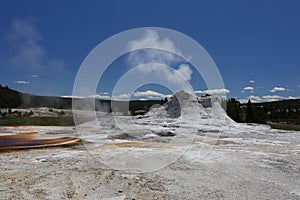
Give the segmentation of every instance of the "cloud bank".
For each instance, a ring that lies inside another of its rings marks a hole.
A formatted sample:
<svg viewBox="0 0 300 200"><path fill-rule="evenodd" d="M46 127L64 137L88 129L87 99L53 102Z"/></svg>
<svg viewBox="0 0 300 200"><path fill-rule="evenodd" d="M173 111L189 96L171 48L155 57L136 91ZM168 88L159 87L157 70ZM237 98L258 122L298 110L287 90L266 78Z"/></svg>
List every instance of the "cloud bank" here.
<svg viewBox="0 0 300 200"><path fill-rule="evenodd" d="M195 91L196 94L203 94L218 95L222 95L230 93L230 90L226 89L210 89L208 90L203 90L205 91L198 90L200 91Z"/></svg>

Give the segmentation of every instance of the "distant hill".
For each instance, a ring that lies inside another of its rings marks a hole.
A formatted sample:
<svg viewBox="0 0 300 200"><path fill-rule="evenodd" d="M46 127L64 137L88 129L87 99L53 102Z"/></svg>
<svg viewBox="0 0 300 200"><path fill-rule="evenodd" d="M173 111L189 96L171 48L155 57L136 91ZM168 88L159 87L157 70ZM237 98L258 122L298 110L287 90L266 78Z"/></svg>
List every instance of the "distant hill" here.
<svg viewBox="0 0 300 200"><path fill-rule="evenodd" d="M7 86L4 86L0 85L0 108L15 108L20 107L21 103L22 103L21 99L21 95L23 95L19 92L11 89Z"/></svg>
<svg viewBox="0 0 300 200"><path fill-rule="evenodd" d="M234 120L238 122L257 123L277 122L281 122L291 124L295 124L300 125L300 99L284 100L271 102L255 103L251 103L251 101L245 104L242 104L238 101L234 99L228 99L227 102L227 114Z"/></svg>
<svg viewBox="0 0 300 200"><path fill-rule="evenodd" d="M4 86L4 87L0 85L0 108L15 108L44 107L61 108L66 109L70 109L72 106L72 99L70 98L53 97L41 96L34 95L22 93L18 91L11 89L7 86Z"/></svg>
<svg viewBox="0 0 300 200"><path fill-rule="evenodd" d="M265 113L266 120L274 122L283 122L300 125L300 99L293 99L289 100L284 100L271 102L259 103L253 103L253 105Z"/></svg>
<svg viewBox="0 0 300 200"><path fill-rule="evenodd" d="M72 99L70 98L55 97L47 96L41 96L26 94L20 93L21 101L20 107L23 108L43 107L47 107L61 109L71 109L72 107Z"/></svg>
<svg viewBox="0 0 300 200"><path fill-rule="evenodd" d="M45 107L61 109L72 109L72 98L57 97L49 96L41 96L28 94L19 92L9 88L8 86L4 86L4 87L0 85L0 108L24 108ZM161 105L165 103L165 100L153 100L143 101L135 100L129 102L129 109L132 115L139 111L141 113L141 111L148 111L153 105L157 104ZM96 99L95 105L96 109L101 111L112 112L111 105L111 100L104 100ZM88 107L91 101L95 100L91 98L78 98L76 100L80 106L80 108L93 109ZM118 106L115 111L124 112L128 110L128 106L126 109L126 105L128 105L128 102L120 101L114 101L114 104Z"/></svg>
<svg viewBox="0 0 300 200"><path fill-rule="evenodd" d="M300 99L286 100L277 101L273 102L255 103L248 102L247 104L242 104L238 101L234 99L229 99L227 102L227 113L231 118L237 122L257 123L278 122L282 122L296 124L300 124ZM27 94L11 89L7 86L0 86L0 108L22 108L45 107L61 109L72 109L72 98L68 98L47 96L42 96ZM167 101L165 100L153 100L141 101L135 100L129 102L129 110L131 115L142 114L148 111L153 105L157 104L161 105ZM104 100L96 99L95 104L96 110L111 112L111 100ZM127 112L128 108L128 102L120 101L114 101L113 103L118 106L112 111L121 112ZM93 109L88 107L94 99L90 98L76 99L80 106L80 108Z"/></svg>
<svg viewBox="0 0 300 200"><path fill-rule="evenodd" d="M299 109L300 107L300 99L291 99L287 100L283 100L270 102L258 103L253 103L254 105L258 106L262 106L266 109L264 110L270 110L278 108L279 109Z"/></svg>

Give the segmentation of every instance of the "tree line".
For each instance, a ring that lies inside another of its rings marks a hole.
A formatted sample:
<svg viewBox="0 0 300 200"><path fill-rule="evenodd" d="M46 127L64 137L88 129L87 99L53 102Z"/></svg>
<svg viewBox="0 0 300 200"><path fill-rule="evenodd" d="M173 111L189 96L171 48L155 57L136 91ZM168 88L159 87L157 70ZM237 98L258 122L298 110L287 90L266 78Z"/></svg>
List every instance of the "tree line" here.
<svg viewBox="0 0 300 200"><path fill-rule="evenodd" d="M232 98L227 101L227 113L229 117L231 117L234 121L242 123L260 123L264 124L270 122L281 122L300 125L300 99L286 100L278 101L274 102L254 103L250 100L245 104L240 103L237 99Z"/></svg>
<svg viewBox="0 0 300 200"><path fill-rule="evenodd" d="M262 124L270 122L283 122L300 125L300 99L286 100L273 102L253 103L249 100L247 104L241 104L238 100L231 98L226 101L227 109L227 114L235 121L241 123L262 123ZM0 108L21 108L44 107L48 107L62 109L72 109L72 98L51 97L39 96L22 93L11 89L7 86L2 86L0 83ZM132 115L143 110L147 112L153 105L157 104L161 105L167 102L166 98L161 100L137 101L130 101L129 105L129 109ZM112 112L110 100L96 100L96 109L101 110L104 106L108 112ZM81 104L86 104L87 99L83 99ZM124 103L123 101L118 104Z"/></svg>
<svg viewBox="0 0 300 200"><path fill-rule="evenodd" d="M20 107L21 103L21 93L17 91L11 89L7 86L2 86L0 83L0 108L15 108Z"/></svg>

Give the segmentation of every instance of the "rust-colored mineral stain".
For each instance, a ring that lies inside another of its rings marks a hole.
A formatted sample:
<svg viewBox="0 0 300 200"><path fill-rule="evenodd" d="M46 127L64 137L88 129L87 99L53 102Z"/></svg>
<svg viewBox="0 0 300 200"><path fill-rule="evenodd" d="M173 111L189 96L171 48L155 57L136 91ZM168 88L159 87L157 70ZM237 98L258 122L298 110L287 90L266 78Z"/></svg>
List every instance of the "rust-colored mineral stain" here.
<svg viewBox="0 0 300 200"><path fill-rule="evenodd" d="M20 134L0 136L0 150L9 149L22 149L35 148L50 147L57 146L72 145L80 143L80 139L71 137L53 138L48 138L38 139L33 137L33 134L37 134L37 132L29 132L31 133Z"/></svg>
<svg viewBox="0 0 300 200"><path fill-rule="evenodd" d="M0 140L2 139L9 138L7 137L12 138L24 138L33 137L34 135L40 133L38 132L25 132L27 133L18 134L4 135L0 135Z"/></svg>
<svg viewBox="0 0 300 200"><path fill-rule="evenodd" d="M21 128L26 127L28 126L7 126L7 128Z"/></svg>

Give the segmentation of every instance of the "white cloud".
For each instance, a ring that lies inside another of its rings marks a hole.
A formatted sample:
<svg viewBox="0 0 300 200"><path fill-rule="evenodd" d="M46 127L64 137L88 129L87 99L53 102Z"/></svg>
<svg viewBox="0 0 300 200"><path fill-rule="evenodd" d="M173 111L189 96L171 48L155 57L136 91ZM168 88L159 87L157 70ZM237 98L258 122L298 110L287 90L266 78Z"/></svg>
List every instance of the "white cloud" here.
<svg viewBox="0 0 300 200"><path fill-rule="evenodd" d="M160 50L173 52L179 55L183 56L182 52L178 49L176 47L173 41L172 41L168 38L162 38L161 39L156 30L147 29L145 32L138 40L133 40L128 42L127 49L130 51L134 51L129 54L129 60L131 64L136 65L143 64L151 62L167 63L168 64L178 61L178 59L174 54L166 52L163 52ZM136 51L137 49L145 49L147 50L142 50ZM151 48L153 49L148 49Z"/></svg>
<svg viewBox="0 0 300 200"><path fill-rule="evenodd" d="M80 99L87 98L92 98L99 99L110 100L111 98L110 96L106 95L94 94L96 95L82 96L74 96L70 95L60 96L63 98L76 98Z"/></svg>
<svg viewBox="0 0 300 200"><path fill-rule="evenodd" d="M261 97L264 99L284 99L284 97L283 96L273 95L266 95Z"/></svg>
<svg viewBox="0 0 300 200"><path fill-rule="evenodd" d="M246 103L250 100L248 99L239 99L239 102L244 104L245 103Z"/></svg>
<svg viewBox="0 0 300 200"><path fill-rule="evenodd" d="M109 93L107 92L101 92L98 94L105 95L109 95Z"/></svg>
<svg viewBox="0 0 300 200"><path fill-rule="evenodd" d="M299 99L300 97L295 97L291 96L287 97L276 95L267 95L261 96L263 97L257 96L251 95L250 97L249 95L247 99L240 99L239 101L242 103L247 103L249 99L250 99L252 103L266 102L270 102L275 101L289 99Z"/></svg>
<svg viewBox="0 0 300 200"><path fill-rule="evenodd" d="M60 70L64 68L65 64L62 60L56 59L50 59L47 55L45 50L40 43L42 37L40 33L36 29L32 20L14 20L11 25L9 31L8 40L11 46L13 52L13 56L11 58L8 62L14 66L34 70L42 70L46 69L55 70Z"/></svg>
<svg viewBox="0 0 300 200"><path fill-rule="evenodd" d="M252 101L261 101L262 100L261 97L252 95L247 97L249 98L247 99L250 99Z"/></svg>
<svg viewBox="0 0 300 200"><path fill-rule="evenodd" d="M297 86L300 87L300 85Z"/></svg>
<svg viewBox="0 0 300 200"><path fill-rule="evenodd" d="M145 31L144 35L140 38L136 40L129 41L127 47L129 51L133 51L129 55L128 62L133 66L143 65L139 68L139 72L145 75L149 74L156 76L162 80L174 85L178 86L177 88L183 89L187 89L186 87L191 78L193 72L188 64L183 64L184 61L179 57L174 54L183 56L182 52L178 49L176 47L173 41L168 38L161 38L155 30L150 29ZM177 70L169 66L178 66ZM144 48L143 50L135 51L134 50L140 49ZM167 67L162 67L163 64ZM175 52L171 53L165 51Z"/></svg>
<svg viewBox="0 0 300 200"><path fill-rule="evenodd" d="M164 98L168 96L169 95L167 95L157 92L149 90L145 91L138 91L133 94L134 97L143 97L158 98Z"/></svg>
<svg viewBox="0 0 300 200"><path fill-rule="evenodd" d="M271 102L278 101L278 99L266 99L266 102Z"/></svg>
<svg viewBox="0 0 300 200"><path fill-rule="evenodd" d="M153 77L152 80L165 82L163 83L167 84L171 84L177 90L183 89L184 90L191 90L188 86L191 79L192 70L190 69L189 65L185 64L181 64L178 69L174 69L165 65L156 63L150 63L142 65L138 69L138 73L141 73L135 75L145 76L149 76Z"/></svg>
<svg viewBox="0 0 300 200"><path fill-rule="evenodd" d="M186 81L190 81L191 79L192 71L189 66L190 65L185 64L181 64L178 69L177 72L179 72L183 77Z"/></svg>
<svg viewBox="0 0 300 200"><path fill-rule="evenodd" d="M286 99L300 99L300 97L296 97L290 96Z"/></svg>
<svg viewBox="0 0 300 200"><path fill-rule="evenodd" d="M111 98L111 97L107 95L96 94L92 96L88 96L90 97L94 97L92 98L99 99L110 100Z"/></svg>
<svg viewBox="0 0 300 200"><path fill-rule="evenodd" d="M251 95L246 98L248 99L239 99L239 102L245 104L246 102L247 104L249 100L253 103L258 103L262 101L261 97L252 95Z"/></svg>
<svg viewBox="0 0 300 200"><path fill-rule="evenodd" d="M77 99L82 98L86 98L82 96L75 96L69 95L65 95L60 97L65 98L79 98Z"/></svg>
<svg viewBox="0 0 300 200"><path fill-rule="evenodd" d="M39 76L35 74L31 75L32 78L38 78Z"/></svg>
<svg viewBox="0 0 300 200"><path fill-rule="evenodd" d="M136 97L134 99L142 100L153 99L161 99L166 97L170 97L172 95L168 95L154 91L150 90L146 90L148 91L137 91L132 94L132 96L128 95L130 94L124 93L119 95L115 95L113 96L113 100L129 100L131 96L132 97Z"/></svg>
<svg viewBox="0 0 300 200"><path fill-rule="evenodd" d="M111 100L129 100L130 97L129 94L123 93L125 94L115 95L111 98L113 99Z"/></svg>
<svg viewBox="0 0 300 200"><path fill-rule="evenodd" d="M248 86L242 89L245 91L254 91L254 88L252 86Z"/></svg>
<svg viewBox="0 0 300 200"><path fill-rule="evenodd" d="M210 90L199 91L195 91L196 94L206 94L217 95L226 94L230 93L230 90L226 89L208 89Z"/></svg>
<svg viewBox="0 0 300 200"><path fill-rule="evenodd" d="M131 51L136 49L143 48L149 48L166 49L170 51L176 51L181 52L177 50L174 44L171 40L167 38L161 39L160 38L157 32L157 31L149 29L145 31L145 32L140 39L136 40L129 41L128 43L128 47Z"/></svg>
<svg viewBox="0 0 300 200"><path fill-rule="evenodd" d="M251 83L255 83L255 81L253 80L248 81Z"/></svg>
<svg viewBox="0 0 300 200"><path fill-rule="evenodd" d="M269 91L271 92L275 92L282 91L286 91L286 88L282 87L275 87L271 90Z"/></svg>
<svg viewBox="0 0 300 200"><path fill-rule="evenodd" d="M30 84L30 82L26 81L15 81L16 84Z"/></svg>
<svg viewBox="0 0 300 200"><path fill-rule="evenodd" d="M172 95L168 95L160 93L155 91L149 90L145 91L138 91L133 93L132 96L133 97L137 97L137 98L139 100L159 99L161 99L166 97L170 97ZM61 96L64 98L94 98L99 99L110 100L111 98L111 97L108 92L101 92L101 93L93 95L85 96ZM129 100L131 96L129 94L125 93L118 95L114 95L112 99L115 100ZM141 97L141 98L138 98L139 97ZM144 97L143 99L142 97Z"/></svg>

